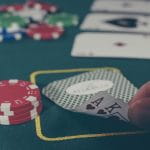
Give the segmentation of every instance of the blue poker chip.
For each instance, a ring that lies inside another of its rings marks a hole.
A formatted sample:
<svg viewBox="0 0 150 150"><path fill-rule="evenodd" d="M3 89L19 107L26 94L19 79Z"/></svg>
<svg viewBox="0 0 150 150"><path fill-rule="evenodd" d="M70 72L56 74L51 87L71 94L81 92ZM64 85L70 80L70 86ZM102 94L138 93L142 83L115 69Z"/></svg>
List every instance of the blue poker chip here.
<svg viewBox="0 0 150 150"><path fill-rule="evenodd" d="M0 33L0 42L14 40L18 41L22 39L25 34L26 33L22 31L12 32L6 32L4 29L4 31Z"/></svg>

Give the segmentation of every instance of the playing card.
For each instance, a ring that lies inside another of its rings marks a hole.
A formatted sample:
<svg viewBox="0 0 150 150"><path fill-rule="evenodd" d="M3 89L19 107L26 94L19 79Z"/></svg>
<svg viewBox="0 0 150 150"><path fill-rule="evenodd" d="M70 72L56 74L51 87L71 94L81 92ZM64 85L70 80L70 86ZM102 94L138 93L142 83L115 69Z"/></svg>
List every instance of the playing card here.
<svg viewBox="0 0 150 150"><path fill-rule="evenodd" d="M81 25L81 30L99 31L107 31L124 32L130 32L135 33L150 34L150 16L139 15L127 14L116 14L92 13L93 14L88 14L85 18L82 24Z"/></svg>
<svg viewBox="0 0 150 150"><path fill-rule="evenodd" d="M125 34L105 33L99 33L86 32L79 34L78 34L74 42L72 50L71 55L77 57L102 57L129 58L135 58L150 59L150 52L149 54L150 48L150 36L143 35Z"/></svg>
<svg viewBox="0 0 150 150"><path fill-rule="evenodd" d="M91 8L92 11L102 11L119 12L136 13L148 13L149 15L150 11L150 2L148 1L138 1L124 0L120 1L122 0L95 0Z"/></svg>
<svg viewBox="0 0 150 150"><path fill-rule="evenodd" d="M129 121L128 116L128 104L118 99L113 98L111 95L106 92L99 92L93 96L87 101L85 102L81 105L74 109L78 112L92 115L99 116L105 118L107 118L114 117L124 121Z"/></svg>
<svg viewBox="0 0 150 150"><path fill-rule="evenodd" d="M58 105L64 108L72 111L76 111L75 108L76 108L91 98L92 96L101 91L105 91L106 92L115 98L121 99L122 101L127 102L133 97L137 90L138 89L120 73L115 71L104 69L98 69L98 70L90 72L82 73L78 75L61 80L55 81L50 83L45 87L43 88L42 93L47 97Z"/></svg>

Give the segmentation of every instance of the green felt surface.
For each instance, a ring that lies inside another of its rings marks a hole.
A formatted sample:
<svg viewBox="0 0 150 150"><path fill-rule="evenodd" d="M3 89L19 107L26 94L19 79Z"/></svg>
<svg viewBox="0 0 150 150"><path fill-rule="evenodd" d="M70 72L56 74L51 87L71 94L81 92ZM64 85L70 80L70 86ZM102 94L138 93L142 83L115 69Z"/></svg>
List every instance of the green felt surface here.
<svg viewBox="0 0 150 150"><path fill-rule="evenodd" d="M57 69L82 68L99 67L110 66L119 68L128 79L138 87L150 79L150 60L122 59L94 58L74 58L70 56L70 53L75 36L80 32L79 27L75 28L67 28L63 37L55 41L42 41L38 42L27 38L17 42L7 42L0 44L0 66L1 70L0 75L0 80L18 78L16 79L28 80L31 73L38 70ZM15 126L0 126L0 150L61 150L100 150L132 149L142 149L150 146L149 142L150 138L149 134L126 136L105 137L84 139L80 139L65 141L53 142L41 140L36 136L35 127L35 121L24 124ZM44 104L44 110L41 115L41 122L43 134L48 137L67 136L72 135L92 133L107 133L125 131L134 131L139 129L129 124L119 121L99 119L100 118L83 115L67 111L59 107L43 96L42 100ZM54 2L59 5L63 11L79 14L81 23L87 13L90 12L89 8L92 2L91 0L54 0L48 2ZM68 74L60 74L42 75L37 78L37 83L41 88L51 81L58 79L62 79L77 73L70 73ZM23 2L20 0L7 0L3 1L0 1L0 4L8 3L10 4L16 2Z"/></svg>

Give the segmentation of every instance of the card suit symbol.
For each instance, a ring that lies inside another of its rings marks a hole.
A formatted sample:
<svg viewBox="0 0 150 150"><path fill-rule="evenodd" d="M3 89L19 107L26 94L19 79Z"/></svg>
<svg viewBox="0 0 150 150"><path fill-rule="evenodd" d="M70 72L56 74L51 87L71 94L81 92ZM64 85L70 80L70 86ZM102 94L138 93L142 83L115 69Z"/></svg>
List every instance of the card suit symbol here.
<svg viewBox="0 0 150 150"><path fill-rule="evenodd" d="M137 22L139 21L135 18L117 18L119 19L114 19L106 21L106 23L108 23L116 26L128 28L133 28L137 27Z"/></svg>
<svg viewBox="0 0 150 150"><path fill-rule="evenodd" d="M90 104L89 103L86 107L87 110L91 109L95 109L95 107Z"/></svg>
<svg viewBox="0 0 150 150"><path fill-rule="evenodd" d="M98 110L97 114L107 114L107 112L105 110L101 109L99 110Z"/></svg>
<svg viewBox="0 0 150 150"><path fill-rule="evenodd" d="M121 42L115 42L117 43L113 43L117 46L122 47L126 45L125 43Z"/></svg>

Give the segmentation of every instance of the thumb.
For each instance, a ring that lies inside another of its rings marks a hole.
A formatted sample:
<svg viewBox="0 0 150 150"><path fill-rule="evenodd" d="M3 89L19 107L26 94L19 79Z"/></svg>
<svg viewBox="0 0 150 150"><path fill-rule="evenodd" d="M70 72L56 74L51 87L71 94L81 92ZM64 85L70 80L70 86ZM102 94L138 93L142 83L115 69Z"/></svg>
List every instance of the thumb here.
<svg viewBox="0 0 150 150"><path fill-rule="evenodd" d="M129 103L129 107L128 114L130 121L137 126L145 129L150 129L150 82L149 82L145 84L139 89L139 91L137 93Z"/></svg>

